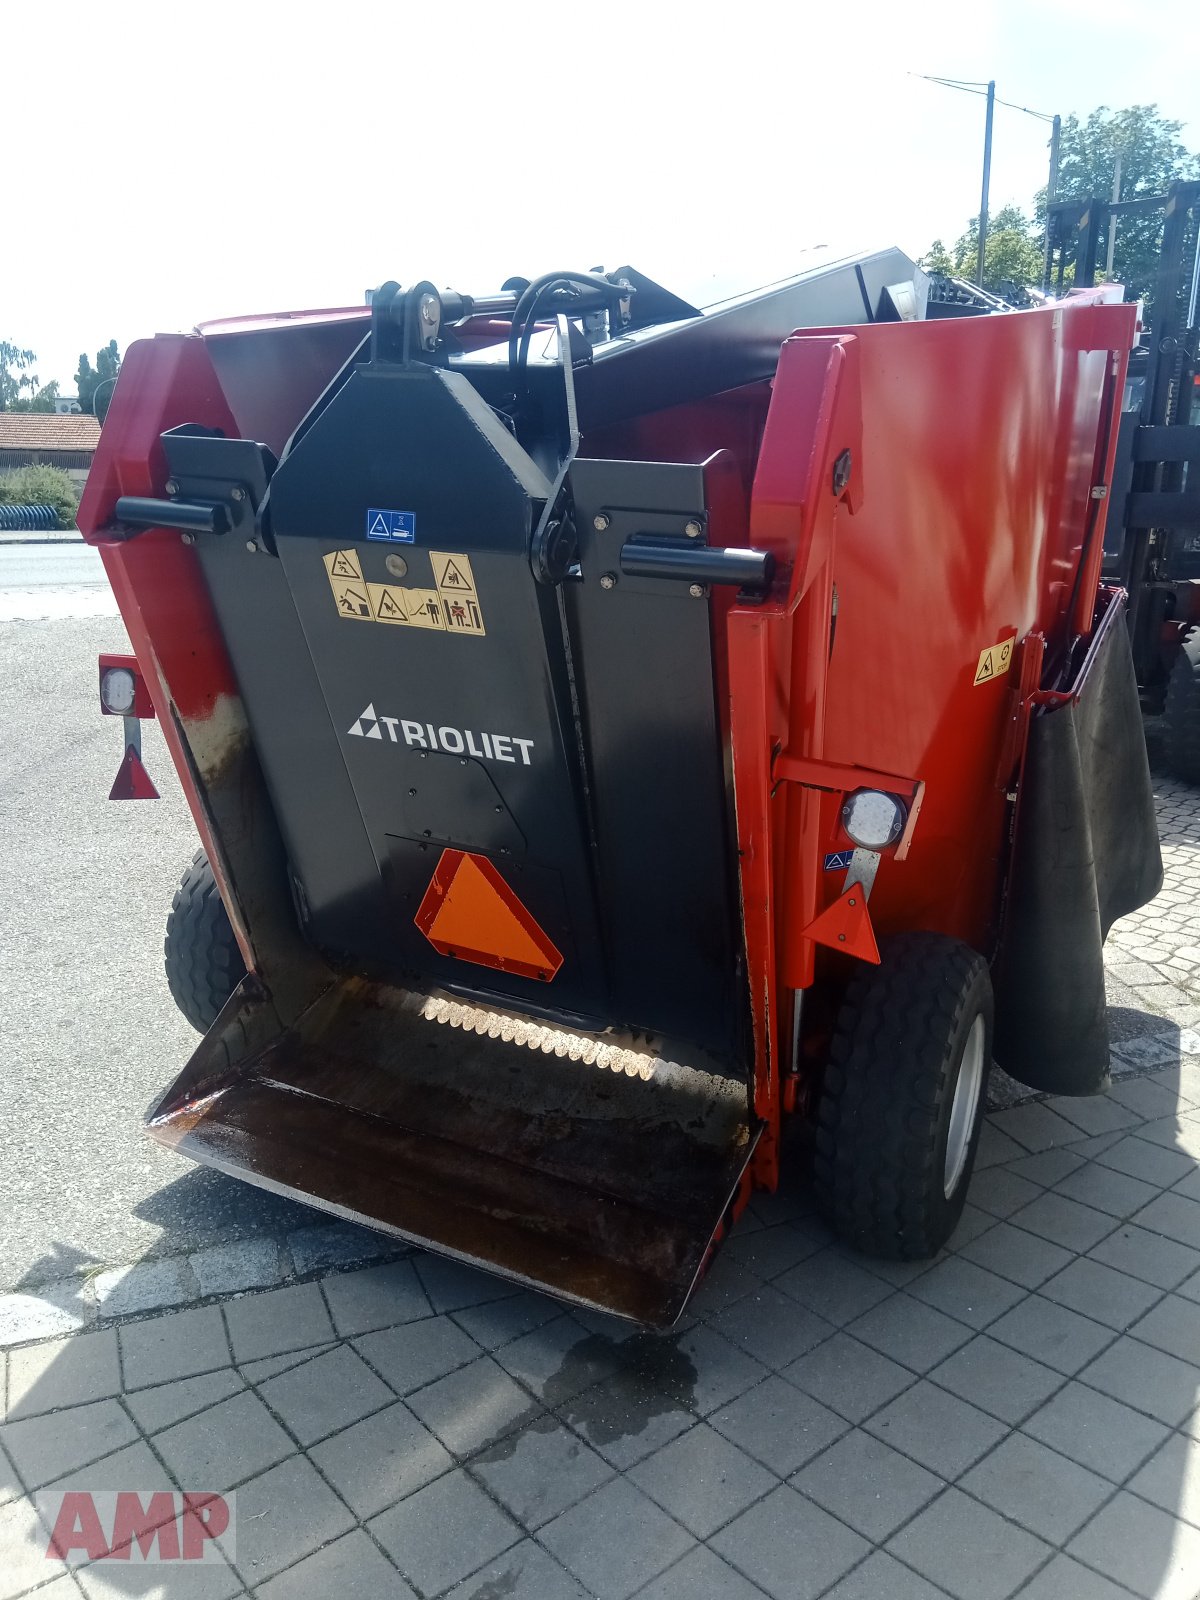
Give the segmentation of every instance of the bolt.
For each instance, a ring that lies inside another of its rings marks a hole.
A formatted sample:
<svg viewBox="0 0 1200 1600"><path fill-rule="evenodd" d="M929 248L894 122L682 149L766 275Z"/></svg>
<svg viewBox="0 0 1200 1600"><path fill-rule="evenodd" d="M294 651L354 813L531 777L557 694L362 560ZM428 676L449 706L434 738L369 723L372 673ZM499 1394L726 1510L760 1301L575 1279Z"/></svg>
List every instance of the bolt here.
<svg viewBox="0 0 1200 1600"><path fill-rule="evenodd" d="M846 942L846 934L839 934L838 937L839 942Z"/></svg>
<svg viewBox="0 0 1200 1600"><path fill-rule="evenodd" d="M611 573L604 573L599 580L601 588L607 591L611 590L616 587L617 580L615 575Z"/></svg>
<svg viewBox="0 0 1200 1600"><path fill-rule="evenodd" d="M170 478L166 481L165 488L166 493L170 496L177 495L179 491L179 484L174 478Z"/></svg>
<svg viewBox="0 0 1200 1600"><path fill-rule="evenodd" d="M246 549L251 553L256 553L259 548L255 540L251 539L246 541Z"/></svg>
<svg viewBox="0 0 1200 1600"><path fill-rule="evenodd" d="M467 758L460 758L460 765L465 766L469 765Z"/></svg>
<svg viewBox="0 0 1200 1600"><path fill-rule="evenodd" d="M231 491L231 499L235 502L241 502L245 500L246 496L246 491L240 487L234 487Z"/></svg>
<svg viewBox="0 0 1200 1600"><path fill-rule="evenodd" d="M596 531L603 532L607 530L610 525L611 520L608 515L601 513L595 516L593 520L593 526Z"/></svg>
<svg viewBox="0 0 1200 1600"><path fill-rule="evenodd" d="M496 814L503 814L503 809L504 809L502 805L497 805L493 808Z"/></svg>
<svg viewBox="0 0 1200 1600"><path fill-rule="evenodd" d="M409 797L416 797L418 790L414 787L410 787L408 790Z"/></svg>
<svg viewBox="0 0 1200 1600"><path fill-rule="evenodd" d="M852 907L856 906L857 902L855 898L851 897L848 901L848 906Z"/></svg>
<svg viewBox="0 0 1200 1600"><path fill-rule="evenodd" d="M422 298L420 305L420 313L423 321L432 326L438 319L438 305L437 298L431 294L426 294Z"/></svg>
<svg viewBox="0 0 1200 1600"><path fill-rule="evenodd" d="M195 535L189 532L182 532L180 536L182 543L186 546L190 546L195 544Z"/></svg>
<svg viewBox="0 0 1200 1600"><path fill-rule="evenodd" d="M684 531L687 537L694 539L701 537L703 530L701 523L695 520L690 520L685 524Z"/></svg>
<svg viewBox="0 0 1200 1600"><path fill-rule="evenodd" d="M692 583L689 587L689 595L694 598L703 598L706 592L704 584L698 583Z"/></svg>
<svg viewBox="0 0 1200 1600"><path fill-rule="evenodd" d="M423 830L422 836L425 838L431 838L431 830L427 830Z"/></svg>

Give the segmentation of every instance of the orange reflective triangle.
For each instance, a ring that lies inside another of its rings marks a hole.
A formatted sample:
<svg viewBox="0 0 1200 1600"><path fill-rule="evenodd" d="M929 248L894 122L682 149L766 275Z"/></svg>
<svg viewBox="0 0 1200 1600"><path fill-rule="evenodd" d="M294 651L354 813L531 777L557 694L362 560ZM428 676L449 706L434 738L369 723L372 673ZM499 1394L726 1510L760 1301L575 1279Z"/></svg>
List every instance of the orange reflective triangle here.
<svg viewBox="0 0 1200 1600"><path fill-rule="evenodd" d="M488 858L448 847L443 853L414 920L434 948L442 955L549 982L562 964L563 957Z"/></svg>
<svg viewBox="0 0 1200 1600"><path fill-rule="evenodd" d="M848 888L839 899L816 917L803 931L803 937L876 965L880 964L880 957L867 906L867 898L860 884L855 883Z"/></svg>
<svg viewBox="0 0 1200 1600"><path fill-rule="evenodd" d="M134 747L130 744L127 748L109 795L109 800L150 799L159 799L159 794Z"/></svg>

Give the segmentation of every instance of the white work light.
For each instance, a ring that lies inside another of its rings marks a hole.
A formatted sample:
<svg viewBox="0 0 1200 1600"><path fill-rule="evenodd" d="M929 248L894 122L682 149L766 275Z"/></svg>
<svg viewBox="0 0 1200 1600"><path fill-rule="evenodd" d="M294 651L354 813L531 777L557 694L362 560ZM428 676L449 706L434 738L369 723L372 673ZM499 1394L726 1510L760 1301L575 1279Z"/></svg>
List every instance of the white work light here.
<svg viewBox="0 0 1200 1600"><path fill-rule="evenodd" d="M112 714L126 716L132 713L135 699L136 685L134 674L126 668L116 667L105 670L101 677L100 690L102 703L106 711Z"/></svg>
<svg viewBox="0 0 1200 1600"><path fill-rule="evenodd" d="M900 838L906 821L906 808L901 800L886 792L864 789L851 794L844 803L841 814L842 824L848 836L860 848L877 851L887 848Z"/></svg>

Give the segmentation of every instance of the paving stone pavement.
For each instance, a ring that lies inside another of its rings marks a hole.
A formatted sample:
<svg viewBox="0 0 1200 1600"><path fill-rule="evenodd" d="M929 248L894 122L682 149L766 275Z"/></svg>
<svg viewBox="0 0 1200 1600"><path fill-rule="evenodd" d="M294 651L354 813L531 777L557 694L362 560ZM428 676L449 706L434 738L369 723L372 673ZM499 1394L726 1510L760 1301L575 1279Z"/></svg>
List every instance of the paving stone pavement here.
<svg viewBox="0 0 1200 1600"><path fill-rule="evenodd" d="M754 1199L678 1328L652 1336L415 1250L364 1266L362 1236L315 1220L307 1240L258 1245L257 1267L236 1254L114 1270L87 1294L62 1288L0 1311L0 1600L112 1600L126 1596L340 1600L628 1600L1198 1600L1200 1585L1200 818L1192 791L1157 780L1168 882L1155 904L1114 928L1109 947L1114 1047L1112 1089L1090 1100L1015 1098L1000 1083L960 1229L935 1262L897 1265L852 1256L832 1241L801 1188ZM75 1556L71 1568L45 1558L48 1534L31 1498L41 1489L236 1490L236 1549L218 1564L189 1570Z"/></svg>

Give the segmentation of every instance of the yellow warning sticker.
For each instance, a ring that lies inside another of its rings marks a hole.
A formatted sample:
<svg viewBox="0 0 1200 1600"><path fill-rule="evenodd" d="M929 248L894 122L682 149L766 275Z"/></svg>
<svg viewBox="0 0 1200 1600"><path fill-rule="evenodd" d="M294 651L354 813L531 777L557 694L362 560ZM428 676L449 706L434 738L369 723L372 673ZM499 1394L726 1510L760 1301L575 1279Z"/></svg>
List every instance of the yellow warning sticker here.
<svg viewBox="0 0 1200 1600"><path fill-rule="evenodd" d="M1012 661L1016 638L1016 634L982 651L979 657L976 671L973 682L976 687L1006 675Z"/></svg>
<svg viewBox="0 0 1200 1600"><path fill-rule="evenodd" d="M363 576L357 553L352 549L334 551L324 556L323 559L331 582L336 579L358 579L361 583Z"/></svg>
<svg viewBox="0 0 1200 1600"><path fill-rule="evenodd" d="M429 555L443 610L443 625L446 631L483 636L486 632L481 608L469 558L465 554L430 551Z"/></svg>
<svg viewBox="0 0 1200 1600"><path fill-rule="evenodd" d="M354 620L375 621L368 589L362 579L361 569L356 552L352 550L340 550L326 554L323 558L338 615Z"/></svg>
<svg viewBox="0 0 1200 1600"><path fill-rule="evenodd" d="M435 589L408 588L371 583L366 586L376 620L382 623L440 630L444 628L442 599Z"/></svg>

